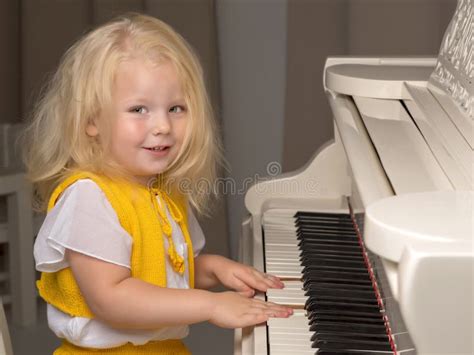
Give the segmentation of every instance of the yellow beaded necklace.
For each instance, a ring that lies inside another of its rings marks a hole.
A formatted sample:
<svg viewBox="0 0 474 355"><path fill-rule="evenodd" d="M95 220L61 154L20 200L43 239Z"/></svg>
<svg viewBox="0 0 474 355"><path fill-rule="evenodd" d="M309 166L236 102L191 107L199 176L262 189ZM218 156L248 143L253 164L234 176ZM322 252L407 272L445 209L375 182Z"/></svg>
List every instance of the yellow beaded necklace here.
<svg viewBox="0 0 474 355"><path fill-rule="evenodd" d="M151 194L152 203L156 212L159 216L159 222L162 230L168 241L169 246L167 252L173 269L180 274L183 275L185 268L184 258L180 255L176 251L172 237L172 227L167 217L165 209L167 205L170 214L174 221L182 228L182 223L184 222L182 214L177 206L167 193L158 187L156 183L152 183L149 187ZM157 198L160 198L161 204L157 203Z"/></svg>

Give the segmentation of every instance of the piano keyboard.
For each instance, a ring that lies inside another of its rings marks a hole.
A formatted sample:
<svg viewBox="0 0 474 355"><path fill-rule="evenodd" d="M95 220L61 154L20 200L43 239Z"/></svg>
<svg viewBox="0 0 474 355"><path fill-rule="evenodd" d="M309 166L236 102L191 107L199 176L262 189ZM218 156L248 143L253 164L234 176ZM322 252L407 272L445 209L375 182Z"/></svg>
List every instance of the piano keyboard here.
<svg viewBox="0 0 474 355"><path fill-rule="evenodd" d="M381 296L374 278L370 261L357 232L351 214L298 212L295 215L284 210L275 210L264 215L263 225L264 233L264 248L266 272L280 277L285 283L285 289L272 289L267 291L267 301L289 305L295 308L295 314L288 319L270 319L267 323L269 354L274 355L321 354L396 354L394 339L389 326Z"/></svg>

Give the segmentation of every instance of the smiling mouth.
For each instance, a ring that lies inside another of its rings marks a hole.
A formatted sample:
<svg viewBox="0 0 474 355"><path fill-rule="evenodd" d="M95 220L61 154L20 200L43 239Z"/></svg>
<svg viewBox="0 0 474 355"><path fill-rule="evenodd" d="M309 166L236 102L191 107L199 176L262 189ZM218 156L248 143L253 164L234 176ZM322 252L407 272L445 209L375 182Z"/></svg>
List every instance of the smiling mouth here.
<svg viewBox="0 0 474 355"><path fill-rule="evenodd" d="M169 146L158 146L154 147L144 147L144 149L152 151L162 151L166 150L170 148Z"/></svg>

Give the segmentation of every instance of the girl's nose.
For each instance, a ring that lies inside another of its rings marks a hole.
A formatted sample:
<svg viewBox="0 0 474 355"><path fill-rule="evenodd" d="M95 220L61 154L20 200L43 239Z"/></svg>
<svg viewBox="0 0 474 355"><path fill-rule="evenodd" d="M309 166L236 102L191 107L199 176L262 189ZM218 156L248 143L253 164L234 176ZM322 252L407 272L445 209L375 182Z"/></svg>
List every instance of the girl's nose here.
<svg viewBox="0 0 474 355"><path fill-rule="evenodd" d="M156 136L156 135L163 134L167 134L169 133L171 128L169 118L165 115L160 114L155 117L154 117L153 121L152 134Z"/></svg>

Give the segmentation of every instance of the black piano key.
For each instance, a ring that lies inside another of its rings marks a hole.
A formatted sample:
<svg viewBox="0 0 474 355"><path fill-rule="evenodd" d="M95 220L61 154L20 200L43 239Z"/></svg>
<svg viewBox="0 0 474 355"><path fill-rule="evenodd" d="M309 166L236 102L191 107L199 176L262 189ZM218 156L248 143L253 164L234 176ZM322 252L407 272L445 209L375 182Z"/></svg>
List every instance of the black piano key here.
<svg viewBox="0 0 474 355"><path fill-rule="evenodd" d="M343 351L337 350L317 350L314 355L385 355L389 354L393 355L395 353L392 351L374 351L352 350L347 350Z"/></svg>
<svg viewBox="0 0 474 355"><path fill-rule="evenodd" d="M359 242L356 240L349 239L343 238L328 238L325 236L320 236L322 237L310 239L304 238L303 238L299 241L297 245L302 248L306 246L310 246L311 244L318 243L336 244L341 245L355 246L360 247Z"/></svg>
<svg viewBox="0 0 474 355"><path fill-rule="evenodd" d="M313 312L311 311L331 310L340 311L341 313L350 312L354 312L372 315L381 315L378 305L363 304L349 303L342 302L324 301L316 301L312 299L306 303L305 307L308 311Z"/></svg>
<svg viewBox="0 0 474 355"><path fill-rule="evenodd" d="M307 288L306 292L309 292L310 298L312 294L318 295L339 296L343 297L346 295L350 294L354 297L365 299L376 299L375 293L372 289L366 288L368 289L355 288L352 284L347 287L343 285L337 285L329 283L324 282L312 281L307 284Z"/></svg>
<svg viewBox="0 0 474 355"><path fill-rule="evenodd" d="M359 318L363 321L364 319L371 320L379 320L383 321L383 317L382 313L366 312L347 311L343 311L335 309L330 309L328 308L324 309L315 307L311 310L307 311L308 318L311 320L312 318L323 315L327 315L344 317L350 317Z"/></svg>
<svg viewBox="0 0 474 355"><path fill-rule="evenodd" d="M309 229L330 230L353 233L355 231L352 222L348 222L333 220L324 220L322 219L318 220L314 220L301 220L295 221L294 225L298 231L298 229Z"/></svg>
<svg viewBox="0 0 474 355"><path fill-rule="evenodd" d="M301 227L301 226L296 229L296 233L297 237L310 239L319 237L326 236L330 238L336 237L341 238L354 239L358 237L355 231L343 231L335 229L323 228L315 228Z"/></svg>
<svg viewBox="0 0 474 355"><path fill-rule="evenodd" d="M326 340L316 340L312 345L313 348L323 349L346 350L363 350L367 351L369 350L390 351L391 347L389 342L385 343L376 342L351 340L345 341L341 339L332 339Z"/></svg>
<svg viewBox="0 0 474 355"><path fill-rule="evenodd" d="M309 280L313 279L316 280L320 277L325 277L344 280L346 279L362 281L370 281L370 277L368 273L363 273L349 272L345 272L338 270L331 270L333 271L325 270L318 270L312 269L308 267L306 273L304 273L304 278Z"/></svg>
<svg viewBox="0 0 474 355"><path fill-rule="evenodd" d="M353 224L353 222L351 218L340 218L337 216L331 216L327 215L329 216L319 216L303 217L294 219L295 223L301 223L322 222L329 222L334 223L349 224Z"/></svg>
<svg viewBox="0 0 474 355"><path fill-rule="evenodd" d="M331 249L337 251L354 251L362 253L362 249L361 249L360 245L356 244L348 245L347 244L331 242L331 241L327 242L319 240L308 241L302 240L301 243L300 248L305 251L309 250L309 251L313 250L317 251L320 248Z"/></svg>
<svg viewBox="0 0 474 355"><path fill-rule="evenodd" d="M361 269L366 271L365 263L360 261L348 260L326 257L315 257L310 254L308 255L303 255L301 259L301 266L316 266L320 265L325 266L331 266Z"/></svg>
<svg viewBox="0 0 474 355"><path fill-rule="evenodd" d="M366 284L353 284L338 280L319 279L315 280L314 279L305 284L305 290L308 294L308 296L317 295L322 290L330 291L331 293L326 292L325 294L328 294L336 296L336 294L331 291L334 291L338 294L342 292L349 293L349 292L355 297L357 296L361 298L376 298L375 293L370 285Z"/></svg>
<svg viewBox="0 0 474 355"><path fill-rule="evenodd" d="M336 259L328 257L324 258L317 258L312 255L304 254L300 258L300 263L303 268L307 272L315 272L318 270L321 272L325 271L328 272L342 272L359 274L370 275L365 267L365 263L358 260L352 260ZM332 270L335 268L339 268L340 269Z"/></svg>
<svg viewBox="0 0 474 355"><path fill-rule="evenodd" d="M379 325L385 327L385 323L383 317L372 318L365 318L353 316L349 316L341 315L336 313L332 314L319 314L312 312L314 313L308 313L309 325L314 324L318 322L323 323L327 322L334 323L332 322L341 323L357 323L363 325Z"/></svg>
<svg viewBox="0 0 474 355"><path fill-rule="evenodd" d="M299 259L301 263L304 259L309 259L324 258L336 260L348 261L364 263L365 265L365 260L362 258L358 256L354 255L339 255L331 254L330 252L326 253L324 252L318 251L316 252L302 252L301 251ZM338 273L340 272L336 272L334 273Z"/></svg>
<svg viewBox="0 0 474 355"><path fill-rule="evenodd" d="M373 295L375 298L375 293L371 284L369 283L353 283L338 279L333 280L316 277L310 278L303 275L303 280L308 281L307 283L304 283L305 288L307 291L314 290L320 288L334 290L350 291L367 292L367 294Z"/></svg>
<svg viewBox="0 0 474 355"><path fill-rule="evenodd" d="M308 298L306 307L310 330L315 332L313 347L317 349L316 354L324 355L347 354L367 354L378 355L391 353L390 343L386 330L384 315L380 308L367 265L366 256L350 215L346 214L303 212L296 212L295 217L296 236L300 250L300 263L303 267L303 287Z"/></svg>
<svg viewBox="0 0 474 355"><path fill-rule="evenodd" d="M345 322L343 322L314 321L310 326L310 331L326 331L343 332L345 331L350 332L370 334L382 334L386 335L386 329L384 324L366 324L358 322L357 323L344 321Z"/></svg>
<svg viewBox="0 0 474 355"><path fill-rule="evenodd" d="M338 270L350 272L359 273L362 275L367 275L367 270L363 269L364 268L347 267L327 265L308 265L303 267L303 275L304 277L304 273L308 273L312 271L336 271Z"/></svg>
<svg viewBox="0 0 474 355"><path fill-rule="evenodd" d="M364 333L352 331L343 331L339 330L335 331L325 331L317 330L312 336L310 340L312 341L321 340L338 340L340 339L345 341L352 340L372 342L379 343L390 343L389 339L387 334L369 333Z"/></svg>
<svg viewBox="0 0 474 355"><path fill-rule="evenodd" d="M309 221L300 220L295 222L296 229L301 228L314 229L329 230L349 232L354 233L354 225L350 222L343 222L337 221L325 220L315 221L317 220Z"/></svg>
<svg viewBox="0 0 474 355"><path fill-rule="evenodd" d="M312 294L310 298L316 302L323 301L343 302L357 304L364 304L373 305L378 307L378 302L376 298L372 299L366 299L362 298L350 297L353 295L349 295L345 297L329 295L326 295ZM307 292L305 295L308 296Z"/></svg>
<svg viewBox="0 0 474 355"><path fill-rule="evenodd" d="M304 282L303 286L305 287L310 281L319 281L324 282L324 280L333 280L334 282L338 282L344 284L356 285L371 286L372 284L370 278L366 278L362 277L358 278L352 278L347 275L337 275L337 271L333 271L321 270L317 271L313 268L312 270L303 275ZM363 276L359 274L355 273L357 276Z"/></svg>
<svg viewBox="0 0 474 355"><path fill-rule="evenodd" d="M322 276L318 276L316 281L314 277L312 280L327 284L342 285L346 285L351 287L351 288L364 290L365 289L371 287L371 285L370 281L362 280L354 280L338 278L334 278ZM304 282L303 286L303 290L307 291L309 287L309 283L305 282ZM305 280L309 280L311 283L311 279L306 279L305 277ZM311 294L306 294L309 295Z"/></svg>
<svg viewBox="0 0 474 355"><path fill-rule="evenodd" d="M313 212L299 211L293 216L296 218L322 218L322 217L330 219L337 219L335 218L342 220L351 220L351 216L346 213L335 213Z"/></svg>
<svg viewBox="0 0 474 355"><path fill-rule="evenodd" d="M374 291L370 284L366 283L354 284L350 283L346 283L341 279L336 279L332 281L321 279L319 274L314 272L328 271L329 269L322 267L318 267L317 269L312 266L303 268L308 272L303 275L303 284L307 290L326 289L339 290L348 292L352 291L359 292L364 292L371 295L375 295ZM362 272L360 272L361 277L366 275Z"/></svg>
<svg viewBox="0 0 474 355"><path fill-rule="evenodd" d="M338 259L342 259L342 257L352 258L356 260L363 261L365 266L365 261L362 253L360 247L356 246L352 246L341 244L340 245L319 243L315 244L307 243L300 243L302 244L297 246L300 250L300 255L310 257L313 255L320 254L322 253L327 255L322 258L328 258L329 251L341 257ZM352 255L348 255L340 254L341 250L343 252L352 252ZM350 260L349 258L345 260Z"/></svg>
<svg viewBox="0 0 474 355"><path fill-rule="evenodd" d="M302 252L307 252L305 253L312 252L312 251L316 252L319 250L330 250L338 253L341 252L349 252L361 254L361 250L360 246L352 246L340 245L332 243L320 243L316 242L309 244L305 244L301 246Z"/></svg>
<svg viewBox="0 0 474 355"><path fill-rule="evenodd" d="M312 217L310 218L299 218L295 220L295 224L315 224L324 223L340 225L352 225L353 227L353 221L350 219L331 218L321 217Z"/></svg>
<svg viewBox="0 0 474 355"><path fill-rule="evenodd" d="M327 238L332 239L336 238L339 239L357 241L358 237L355 232L335 230L326 229L306 228L302 228L300 227L296 229L296 238L301 240L304 239L308 240L322 238Z"/></svg>
<svg viewBox="0 0 474 355"><path fill-rule="evenodd" d="M315 242L320 239L339 240L356 242L359 243L358 237L354 235L355 236L349 235L342 235L339 233L308 233L304 232L306 233L297 233L295 238L299 241L313 241Z"/></svg>
<svg viewBox="0 0 474 355"><path fill-rule="evenodd" d="M330 247L324 246L322 246L315 250L302 250L300 254L305 255L311 252L316 253L321 253L332 254L336 253L342 256L346 255L349 256L360 256L361 252L357 250L356 251L346 250L336 250Z"/></svg>
<svg viewBox="0 0 474 355"><path fill-rule="evenodd" d="M299 256L300 264L303 260L307 259L322 260L331 259L336 261L340 261L355 262L361 263L360 266L364 266L366 272L368 275L368 271L366 267L365 261L362 260L355 255L341 255L337 258L333 258L328 250L327 254L320 250L321 251L301 251ZM345 271L343 272L349 273L352 271ZM318 258L318 256L319 255L322 257ZM308 265L306 266L310 266L312 265Z"/></svg>

